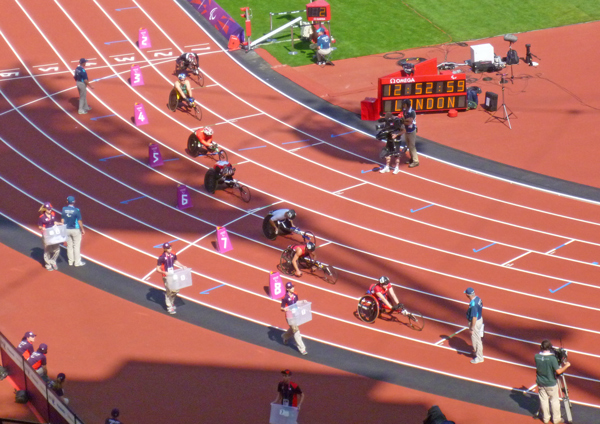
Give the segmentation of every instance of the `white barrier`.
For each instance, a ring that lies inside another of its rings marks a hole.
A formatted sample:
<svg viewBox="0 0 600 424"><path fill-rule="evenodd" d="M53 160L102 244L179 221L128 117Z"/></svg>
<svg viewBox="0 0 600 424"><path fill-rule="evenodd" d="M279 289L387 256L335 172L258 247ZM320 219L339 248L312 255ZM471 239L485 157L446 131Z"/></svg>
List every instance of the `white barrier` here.
<svg viewBox="0 0 600 424"><path fill-rule="evenodd" d="M289 22L261 37L254 41L250 44L249 48L253 48L255 46L259 43L269 38L273 35L301 21L303 17L297 17L297 18Z"/></svg>

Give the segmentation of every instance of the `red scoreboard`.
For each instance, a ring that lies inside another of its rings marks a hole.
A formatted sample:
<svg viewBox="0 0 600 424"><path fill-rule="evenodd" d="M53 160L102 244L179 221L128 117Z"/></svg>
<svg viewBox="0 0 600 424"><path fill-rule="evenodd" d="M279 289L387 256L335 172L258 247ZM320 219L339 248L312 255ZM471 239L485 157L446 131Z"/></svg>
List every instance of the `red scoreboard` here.
<svg viewBox="0 0 600 424"><path fill-rule="evenodd" d="M330 21L331 19L330 5L326 1L322 0L317 0L306 5L307 18L309 22L318 21Z"/></svg>

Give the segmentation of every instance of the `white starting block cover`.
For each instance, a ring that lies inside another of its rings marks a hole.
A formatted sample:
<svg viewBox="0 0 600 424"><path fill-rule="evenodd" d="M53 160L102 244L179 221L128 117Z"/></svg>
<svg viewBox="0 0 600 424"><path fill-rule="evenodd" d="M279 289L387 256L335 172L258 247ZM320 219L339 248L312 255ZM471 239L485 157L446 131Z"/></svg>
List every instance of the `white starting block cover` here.
<svg viewBox="0 0 600 424"><path fill-rule="evenodd" d="M43 228L43 235L44 241L46 245L53 245L65 242L66 240L66 225L62 224L58 224L53 227L49 228Z"/></svg>
<svg viewBox="0 0 600 424"><path fill-rule="evenodd" d="M167 275L167 283L170 290L179 290L183 288L191 286L192 284L191 268L186 268L182 269L179 269Z"/></svg>
<svg viewBox="0 0 600 424"><path fill-rule="evenodd" d="M307 300L303 300L297 302L297 303L288 307L288 311L286 311L286 318L289 325L298 326L312 320L311 307L311 302L305 301Z"/></svg>
<svg viewBox="0 0 600 424"><path fill-rule="evenodd" d="M298 407L285 406L280 404L276 404L272 403L271 408L270 419L269 424L297 424L298 411Z"/></svg>
<svg viewBox="0 0 600 424"><path fill-rule="evenodd" d="M473 64L477 62L494 62L494 49L492 45L488 43L484 44L470 46L471 52L471 63Z"/></svg>

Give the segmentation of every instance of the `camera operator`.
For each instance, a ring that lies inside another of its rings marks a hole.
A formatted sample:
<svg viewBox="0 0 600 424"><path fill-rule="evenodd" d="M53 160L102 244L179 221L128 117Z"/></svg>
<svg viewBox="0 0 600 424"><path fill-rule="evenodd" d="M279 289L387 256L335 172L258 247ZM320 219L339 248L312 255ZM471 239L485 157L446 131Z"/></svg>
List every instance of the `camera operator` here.
<svg viewBox="0 0 600 424"><path fill-rule="evenodd" d="M386 173L390 171L390 166L391 158L395 157L395 166L394 175L400 172L399 166L400 160L400 138L406 131L403 120L404 119L394 116L391 112L387 112L384 118L379 119L380 124L376 127L379 131L376 136L378 140L386 142L386 152L385 157L386 163L385 167L380 170L380 173Z"/></svg>
<svg viewBox="0 0 600 424"><path fill-rule="evenodd" d="M560 404L560 393L557 378L557 376L565 372L568 367L570 367L570 363L566 361L566 352L561 349L556 351L549 340L544 340L540 347L541 351L535 355L537 383L543 422L547 424L550 422L550 405L552 410L552 419L554 424L564 423L561 417ZM561 362L559 366L558 354L561 358Z"/></svg>

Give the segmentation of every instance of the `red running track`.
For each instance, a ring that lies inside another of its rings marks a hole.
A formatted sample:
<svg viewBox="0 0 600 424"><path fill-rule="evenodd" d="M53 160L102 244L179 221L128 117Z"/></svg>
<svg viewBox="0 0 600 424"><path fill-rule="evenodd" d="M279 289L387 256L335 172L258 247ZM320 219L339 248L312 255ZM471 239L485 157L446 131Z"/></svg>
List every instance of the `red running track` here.
<svg viewBox="0 0 600 424"><path fill-rule="evenodd" d="M340 281L333 287L308 275L298 280L300 297L313 301L314 320L302 328L306 337L467 379L508 389L533 386L532 358L542 337L561 341L571 352L570 386L573 401L599 406L597 361L600 326L597 286L599 246L597 206L510 184L424 159L421 167L392 176L367 171L377 163L377 147L369 137L300 106L246 73L201 30L189 32L189 17L176 5L156 1L126 2L111 0L103 3L64 1L39 4L18 1L7 3L1 19L0 68L18 70L19 76L0 79L1 170L3 203L0 212L34 230L35 212L42 201L50 200L57 206L68 194L75 194L91 230L85 235L84 254L91 259L158 288L161 282L153 271L158 244L174 240L182 262L196 270L194 286L181 292L189 299L273 326L282 326L280 309L264 293L268 272L275 269L281 250L292 241L281 238L272 243L261 237L261 217L277 205L292 205L299 214L298 224L318 235L319 257L340 269ZM183 50L208 47L200 57L206 85L194 94L203 107L202 125L214 126L217 140L228 152L241 180L252 188L253 198L249 206L227 191L208 196L202 186L204 172L213 162L207 158L190 158L184 151L188 134L199 125L189 114L168 112L165 101L173 81L173 58ZM353 316L357 299L380 274L390 275L406 305L421 310L429 320L423 333L415 333L383 320L374 326L363 325ZM462 293L467 286L474 287L485 303L486 328L485 363L477 367L469 365L470 341L464 331L465 321L466 299ZM84 117L76 114L77 95L70 72L80 57L90 58L89 75L99 80L88 94L93 111ZM235 249L224 256L214 250L214 227L226 225ZM194 207L182 212L173 207L176 184L189 185ZM130 56L143 67L145 86L131 88L127 82ZM166 164L155 171L147 166L147 145L159 142ZM151 124L136 128L131 121L135 102L143 102ZM140 26L149 30L154 48L141 51L134 45ZM198 293L223 285L206 296ZM135 9L115 10L133 5Z"/></svg>

